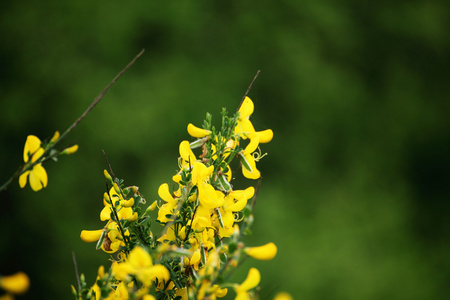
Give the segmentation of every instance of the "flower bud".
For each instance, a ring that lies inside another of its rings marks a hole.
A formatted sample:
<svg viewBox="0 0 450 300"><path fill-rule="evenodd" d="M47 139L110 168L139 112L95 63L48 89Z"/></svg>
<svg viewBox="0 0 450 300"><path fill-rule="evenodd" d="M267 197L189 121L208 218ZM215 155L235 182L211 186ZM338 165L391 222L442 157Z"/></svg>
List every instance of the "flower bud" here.
<svg viewBox="0 0 450 300"><path fill-rule="evenodd" d="M71 286L72 293L77 299L77 292L74 286L72 284Z"/></svg>
<svg viewBox="0 0 450 300"><path fill-rule="evenodd" d="M131 222L136 221L138 217L138 213L136 211L133 215L126 219Z"/></svg>
<svg viewBox="0 0 450 300"><path fill-rule="evenodd" d="M115 192L120 195L121 193L121 191L118 185L116 184L118 183L114 183L113 187L114 187Z"/></svg>
<svg viewBox="0 0 450 300"><path fill-rule="evenodd" d="M105 168L104 172L103 172L105 177L108 181L113 182L113 180L111 176Z"/></svg>
<svg viewBox="0 0 450 300"><path fill-rule="evenodd" d="M69 155L75 153L78 149L79 148L78 145L74 145L70 147L65 149L61 152L61 155Z"/></svg>
<svg viewBox="0 0 450 300"><path fill-rule="evenodd" d="M157 202L156 200L146 209L146 213L151 211L155 210L155 209L157 206Z"/></svg>
<svg viewBox="0 0 450 300"><path fill-rule="evenodd" d="M50 139L50 143L54 143L59 139L60 135L59 131L56 131L51 140Z"/></svg>

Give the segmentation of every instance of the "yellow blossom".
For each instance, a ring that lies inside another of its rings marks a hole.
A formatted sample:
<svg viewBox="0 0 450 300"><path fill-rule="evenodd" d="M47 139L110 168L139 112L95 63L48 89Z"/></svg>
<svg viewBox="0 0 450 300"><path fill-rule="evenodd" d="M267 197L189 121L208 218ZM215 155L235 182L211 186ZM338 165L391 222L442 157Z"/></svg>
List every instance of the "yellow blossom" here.
<svg viewBox="0 0 450 300"><path fill-rule="evenodd" d="M283 292L278 293L276 296L275 296L273 300L293 300L293 298L289 293Z"/></svg>
<svg viewBox="0 0 450 300"><path fill-rule="evenodd" d="M9 276L1 276L0 279L0 287L10 293L17 294L21 294L27 291L29 287L29 280L28 276L24 273L23 272L19 272Z"/></svg>
<svg viewBox="0 0 450 300"><path fill-rule="evenodd" d="M247 255L256 259L261 260L270 260L274 258L276 256L277 252L277 248L275 244L271 242L267 244L262 246L256 247L249 247L244 250Z"/></svg>
<svg viewBox="0 0 450 300"><path fill-rule="evenodd" d="M120 263L115 264L113 270L114 275L120 280L128 280L130 275L136 276L142 283L146 287L150 286L155 279L158 278L158 281L165 281L169 280L170 276L169 271L162 265L154 265L150 256L149 253L139 246L136 246L128 255L127 261Z"/></svg>
<svg viewBox="0 0 450 300"><path fill-rule="evenodd" d="M235 290L237 295L235 299L236 300L250 300L250 298L248 294L248 291L254 288L259 284L260 280L260 272L255 268L251 268L245 280L241 285L236 285Z"/></svg>
<svg viewBox="0 0 450 300"><path fill-rule="evenodd" d="M48 177L46 171L40 163L39 164L35 164L31 170L28 170L21 174L19 178L19 184L21 188L25 187L28 177L29 179L31 188L35 191L38 191L43 188L47 186L48 181ZM43 155L45 151L41 146L41 142L39 138L33 135L29 135L26 141L23 154L24 162L27 163L29 162L31 157L31 163L35 163Z"/></svg>

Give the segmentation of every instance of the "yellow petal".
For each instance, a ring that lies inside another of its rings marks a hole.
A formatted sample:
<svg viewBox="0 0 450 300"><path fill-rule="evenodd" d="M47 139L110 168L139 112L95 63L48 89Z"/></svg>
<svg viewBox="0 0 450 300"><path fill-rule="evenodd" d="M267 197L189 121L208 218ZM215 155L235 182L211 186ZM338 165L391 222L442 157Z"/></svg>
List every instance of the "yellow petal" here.
<svg viewBox="0 0 450 300"><path fill-rule="evenodd" d="M47 174L45 170L42 166L41 164L36 164L38 165L35 165L30 173L29 178L31 188L35 191L38 191L43 188L47 186L48 180Z"/></svg>
<svg viewBox="0 0 450 300"><path fill-rule="evenodd" d="M28 162L29 156L29 155L34 153L40 148L41 142L39 138L33 135L29 135L27 138L24 149L23 157L25 162Z"/></svg>
<svg viewBox="0 0 450 300"><path fill-rule="evenodd" d="M262 246L256 247L245 248L245 253L251 257L252 257L259 260L270 260L272 259L276 256L277 252L277 248L275 244L271 242L267 244Z"/></svg>
<svg viewBox="0 0 450 300"><path fill-rule="evenodd" d="M201 204L205 207L209 209L212 209L218 207L222 205L224 201L223 196L221 200L218 196L219 195L214 188L214 187L209 184L202 182L198 184L199 195L198 198Z"/></svg>
<svg viewBox="0 0 450 300"><path fill-rule="evenodd" d="M166 202L174 203L174 199L169 190L169 187L167 183L163 183L165 184L161 184L158 190L158 194L162 200L163 199Z"/></svg>
<svg viewBox="0 0 450 300"><path fill-rule="evenodd" d="M122 201L121 205L124 207L132 207L134 204L134 198L130 198L129 200Z"/></svg>
<svg viewBox="0 0 450 300"><path fill-rule="evenodd" d="M192 150L191 149L188 141L182 141L179 146L179 149L180 155L184 161L184 162L188 163L190 162L191 167L192 165L196 160L196 158Z"/></svg>
<svg viewBox="0 0 450 300"><path fill-rule="evenodd" d="M258 147L260 140L260 138L258 134L254 133L250 133L248 136L250 139L250 141L244 151L244 154L250 154L254 152Z"/></svg>
<svg viewBox="0 0 450 300"><path fill-rule="evenodd" d="M252 155L251 154L247 154L243 156L241 156L241 160L242 159L247 163L251 170L250 170L244 166L242 167L242 171L244 176L249 179L258 179L260 176L260 174L259 170L257 170L255 161Z"/></svg>
<svg viewBox="0 0 450 300"><path fill-rule="evenodd" d="M249 97L245 97L239 109L240 117L243 118L249 118L252 113L253 113L254 109L254 105L252 101Z"/></svg>
<svg viewBox="0 0 450 300"><path fill-rule="evenodd" d="M293 297L289 294L285 292L281 292L279 293L275 296L273 300L293 300Z"/></svg>
<svg viewBox="0 0 450 300"><path fill-rule="evenodd" d="M28 276L24 273L22 272L18 272L18 273L8 276L2 276L0 279L0 287L9 292L16 294L20 294L25 292L29 287L29 280Z"/></svg>
<svg viewBox="0 0 450 300"><path fill-rule="evenodd" d="M241 138L246 139L249 134L255 132L253 125L250 120L246 119L242 119L244 120L240 120L237 122L237 126L235 128L235 132L236 134L241 136Z"/></svg>
<svg viewBox="0 0 450 300"><path fill-rule="evenodd" d="M19 184L21 188L24 188L27 182L28 174L29 176L30 171L28 171L24 172L21 176L20 174L19 180Z"/></svg>
<svg viewBox="0 0 450 300"><path fill-rule="evenodd" d="M99 240L102 234L103 230L104 229L99 229L101 230L83 230L80 235L80 238L85 242L95 242Z"/></svg>
<svg viewBox="0 0 450 300"><path fill-rule="evenodd" d="M138 217L138 213L136 212L131 216L126 219L131 222L136 221Z"/></svg>
<svg viewBox="0 0 450 300"><path fill-rule="evenodd" d="M187 129L188 132L192 137L201 138L211 134L211 131L197 127L190 123L189 122Z"/></svg>
<svg viewBox="0 0 450 300"><path fill-rule="evenodd" d="M102 221L109 220L111 215L112 209L111 211L111 207L110 205L106 205L102 210L100 214L100 220Z"/></svg>
<svg viewBox="0 0 450 300"><path fill-rule="evenodd" d="M199 184L199 183L204 181L211 175L214 170L214 166L206 167L203 163L199 162L195 162L193 165L192 176L192 183L195 185Z"/></svg>
<svg viewBox="0 0 450 300"><path fill-rule="evenodd" d="M148 252L141 247L140 246L136 246L130 253L128 257L128 262L134 267L138 267L140 268L145 267L149 267L153 265L152 260Z"/></svg>
<svg viewBox="0 0 450 300"><path fill-rule="evenodd" d="M262 143L267 143L271 141L273 137L273 131L270 129L268 129L263 131L257 132L257 133L260 139L259 142Z"/></svg>
<svg viewBox="0 0 450 300"><path fill-rule="evenodd" d="M32 155L32 157L31 161L34 162L38 160L44 153L45 152L43 148L38 148L36 152Z"/></svg>
<svg viewBox="0 0 450 300"><path fill-rule="evenodd" d="M251 289L256 287L259 284L260 280L260 272L255 268L251 268L248 273L247 277L243 283L239 286L238 286L237 290L238 294L240 292L247 291Z"/></svg>

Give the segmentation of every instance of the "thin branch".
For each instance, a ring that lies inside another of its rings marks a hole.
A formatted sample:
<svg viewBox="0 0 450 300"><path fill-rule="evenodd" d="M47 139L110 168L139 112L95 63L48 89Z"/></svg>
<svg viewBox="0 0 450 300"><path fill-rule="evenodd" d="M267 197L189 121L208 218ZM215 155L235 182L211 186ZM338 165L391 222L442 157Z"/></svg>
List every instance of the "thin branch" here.
<svg viewBox="0 0 450 300"><path fill-rule="evenodd" d="M77 278L78 292L82 291L81 290L81 284L80 282L78 269L76 259L75 254L72 250L72 255L74 266L76 277Z"/></svg>
<svg viewBox="0 0 450 300"><path fill-rule="evenodd" d="M82 121L86 116L97 104L105 95L114 83L131 67L140 56L144 53L145 49L142 49L139 54L138 54L129 62L127 66L120 71L116 76L100 93L82 115L68 128L55 143L55 144L60 140Z"/></svg>
<svg viewBox="0 0 450 300"><path fill-rule="evenodd" d="M261 71L259 70L258 70L252 81L246 91L239 106L238 107L238 111L241 106L243 102L248 95L252 87L258 76Z"/></svg>
<svg viewBox="0 0 450 300"><path fill-rule="evenodd" d="M116 177L112 169L111 165L108 160L106 154L104 150L102 148L102 150L104 157L105 160L107 164L111 174L114 182L116 182Z"/></svg>
<svg viewBox="0 0 450 300"><path fill-rule="evenodd" d="M257 183L257 186L256 186L254 195L252 201L251 208L251 210L252 212L256 203L257 197L260 187L262 181L260 178Z"/></svg>

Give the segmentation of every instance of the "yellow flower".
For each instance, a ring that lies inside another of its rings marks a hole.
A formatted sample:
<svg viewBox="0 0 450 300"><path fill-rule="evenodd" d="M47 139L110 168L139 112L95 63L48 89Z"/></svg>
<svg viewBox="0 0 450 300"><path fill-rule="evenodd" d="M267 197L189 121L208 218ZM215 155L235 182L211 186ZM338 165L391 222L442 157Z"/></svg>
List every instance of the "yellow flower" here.
<svg viewBox="0 0 450 300"><path fill-rule="evenodd" d="M248 294L248 291L254 288L259 284L260 280L260 275L259 271L255 268L251 268L245 280L241 285L236 285L235 290L237 295L235 299L236 300L250 300L250 298Z"/></svg>
<svg viewBox="0 0 450 300"><path fill-rule="evenodd" d="M206 167L203 163L199 162L195 162L193 165L192 176L192 184L198 186L198 198L201 204L207 208L212 209L218 207L222 205L224 200L223 195L220 191L216 191L213 186L207 183L210 177L214 170L214 166Z"/></svg>
<svg viewBox="0 0 450 300"><path fill-rule="evenodd" d="M271 141L273 137L273 132L271 129L263 130L265 131L256 132L250 120L249 119L254 109L254 105L250 98L246 97L243 102L239 110L239 116L235 130L235 134L244 140L248 138L250 139L250 143L246 146L245 150L240 153L239 154L243 165L242 170L243 174L246 178L253 179L257 179L260 177L260 173L257 169L255 159L252 154L258 147L260 143L267 143Z"/></svg>
<svg viewBox="0 0 450 300"><path fill-rule="evenodd" d="M120 246L124 246L125 244L123 240L123 237L116 222L110 220L104 228L99 230L83 230L80 235L80 238L85 242L94 242L98 241L97 248L101 248L104 252L111 253L117 252L120 248ZM128 229L124 232L127 237L129 233Z"/></svg>
<svg viewBox="0 0 450 300"><path fill-rule="evenodd" d="M32 169L26 171L20 175L19 180L19 184L21 188L25 187L29 176L30 186L34 191L38 191L43 188L47 186L48 181L48 177L46 172L40 163L35 165L34 165ZM29 135L27 138L24 149L23 157L25 163L29 163L31 158L31 163L35 163L42 156L45 151L41 146L41 142L39 138L33 135Z"/></svg>
<svg viewBox="0 0 450 300"><path fill-rule="evenodd" d="M27 275L26 274L22 272L18 272L18 273L8 276L4 276L0 277L0 287L10 293L17 294L21 294L27 291L29 287L29 279Z"/></svg>
<svg viewBox="0 0 450 300"><path fill-rule="evenodd" d="M132 221L137 218L137 213L133 213L132 207L134 204L134 197L128 200L124 200L121 194L117 193L114 187L112 187L109 192L109 196L105 191L104 198L104 204L105 206L101 212L100 217L101 221L110 220L112 209L113 209L111 204L106 201L110 200L116 209L119 220L126 219ZM117 201L119 202L117 206Z"/></svg>
<svg viewBox="0 0 450 300"><path fill-rule="evenodd" d="M154 265L150 256L148 252L143 249L142 247L136 246L129 254L126 262L120 263L115 264L113 268L113 272L117 279L122 280L129 280L131 275L136 276L146 287L150 286L155 279L158 278L158 281L165 281L169 280L170 276L169 272L164 265Z"/></svg>
<svg viewBox="0 0 450 300"><path fill-rule="evenodd" d="M285 292L281 292L279 293L275 296L273 300L293 300L293 297L289 294Z"/></svg>
<svg viewBox="0 0 450 300"><path fill-rule="evenodd" d="M244 249L245 253L249 256L259 260L270 260L274 258L276 256L277 252L277 248L275 244L271 242L267 244L262 246L256 247L249 247Z"/></svg>
<svg viewBox="0 0 450 300"><path fill-rule="evenodd" d="M157 219L161 222L165 223L170 221L171 219L167 218L167 215L172 215L173 211L177 204L177 202L174 198L170 193L169 191L169 187L167 183L165 183L160 186L158 190L158 194L166 203L161 206L158 211L158 217Z"/></svg>

